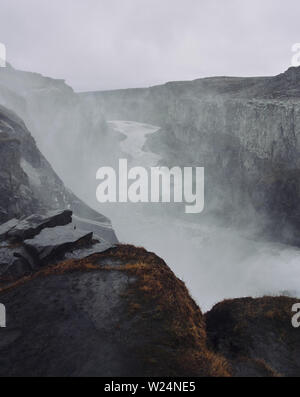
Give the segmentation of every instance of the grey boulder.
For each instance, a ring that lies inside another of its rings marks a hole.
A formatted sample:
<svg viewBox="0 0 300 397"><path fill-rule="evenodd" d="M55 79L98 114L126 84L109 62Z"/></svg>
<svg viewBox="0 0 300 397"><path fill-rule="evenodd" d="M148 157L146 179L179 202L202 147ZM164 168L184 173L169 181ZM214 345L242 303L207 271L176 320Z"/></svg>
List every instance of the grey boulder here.
<svg viewBox="0 0 300 397"><path fill-rule="evenodd" d="M27 250L43 264L52 259L61 258L67 251L71 251L75 249L80 249L81 247L85 247L92 244L93 233L79 230L72 227L72 225L67 225L50 229L44 229L40 234L29 240L25 240L24 244Z"/></svg>
<svg viewBox="0 0 300 397"><path fill-rule="evenodd" d="M24 240L32 238L39 234L43 229L48 228L54 228L58 226L66 225L72 222L72 211L68 210L64 210L62 211L49 211L44 214L34 214L19 221L9 230L5 230L5 224L2 226L4 230L4 234L1 236L11 240L24 241ZM14 220L7 223L11 224L15 224Z"/></svg>

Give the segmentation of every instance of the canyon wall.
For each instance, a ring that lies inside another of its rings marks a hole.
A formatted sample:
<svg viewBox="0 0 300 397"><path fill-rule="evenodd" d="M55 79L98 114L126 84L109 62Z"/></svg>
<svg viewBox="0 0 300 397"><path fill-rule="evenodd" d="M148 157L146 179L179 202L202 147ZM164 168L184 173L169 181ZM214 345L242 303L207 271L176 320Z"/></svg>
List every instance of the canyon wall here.
<svg viewBox="0 0 300 397"><path fill-rule="evenodd" d="M54 79L35 73L19 71L9 65L5 68L0 68L0 104L12 110L22 118L36 141L39 148L48 160L64 183L83 199L95 194L94 191L83 192L82 181L87 181L86 186L92 185L101 159L106 156L113 157L118 139L110 129L99 109L94 109L91 104L85 102L62 80Z"/></svg>
<svg viewBox="0 0 300 397"><path fill-rule="evenodd" d="M291 68L284 73L274 77L245 78L221 77L202 79L190 82L176 82L150 88L88 93L80 95L87 101L94 101L106 119L123 119L151 123L161 127L160 133L148 139L147 148L161 154L166 165L201 166L206 167L206 213L239 225L255 224L260 229L283 241L299 244L298 235L300 223L300 174L299 163L300 141L300 68Z"/></svg>
<svg viewBox="0 0 300 397"><path fill-rule="evenodd" d="M67 188L37 147L35 141L22 120L18 116L0 105L0 224L15 218L19 219L37 213L44 213L48 211L54 211L67 209L72 210L77 218L77 224L84 229L88 228L89 231L95 231L103 238L115 243L117 239L109 219L92 209L73 194L73 192Z"/></svg>

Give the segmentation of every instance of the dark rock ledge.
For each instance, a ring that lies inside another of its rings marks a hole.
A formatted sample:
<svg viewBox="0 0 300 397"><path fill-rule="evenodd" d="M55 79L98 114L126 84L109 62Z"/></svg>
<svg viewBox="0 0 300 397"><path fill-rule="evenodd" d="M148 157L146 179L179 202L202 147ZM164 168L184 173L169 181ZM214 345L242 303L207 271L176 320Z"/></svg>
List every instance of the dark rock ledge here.
<svg viewBox="0 0 300 397"><path fill-rule="evenodd" d="M112 244L100 238L92 232L88 232L77 227L77 223L72 218L72 211L68 210L62 211L49 211L43 214L35 214L20 220L13 219L0 226L0 284L12 277L19 277L48 264L64 258L67 253L71 257L79 259L97 252L103 252L112 246Z"/></svg>

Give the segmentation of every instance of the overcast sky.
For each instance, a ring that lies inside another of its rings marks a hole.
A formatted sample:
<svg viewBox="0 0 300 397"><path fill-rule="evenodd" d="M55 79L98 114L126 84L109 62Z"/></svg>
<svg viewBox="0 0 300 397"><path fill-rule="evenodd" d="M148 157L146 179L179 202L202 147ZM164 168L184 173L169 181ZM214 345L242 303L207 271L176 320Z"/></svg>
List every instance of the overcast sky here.
<svg viewBox="0 0 300 397"><path fill-rule="evenodd" d="M291 48L294 43L300 42L299 18L300 12L300 0L0 0L0 41L6 45L8 59L15 68L39 72L52 77L63 78L77 91L148 86L172 80L185 80L217 75L275 75L290 67L292 54Z"/></svg>

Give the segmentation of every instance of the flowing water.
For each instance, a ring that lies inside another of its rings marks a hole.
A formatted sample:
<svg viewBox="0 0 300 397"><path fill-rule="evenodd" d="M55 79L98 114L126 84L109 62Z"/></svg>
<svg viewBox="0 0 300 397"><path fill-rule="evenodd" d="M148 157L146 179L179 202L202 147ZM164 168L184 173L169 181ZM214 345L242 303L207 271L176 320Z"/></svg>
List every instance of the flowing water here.
<svg viewBox="0 0 300 397"><path fill-rule="evenodd" d="M189 220L165 214L157 210L155 205L146 209L145 205L133 204L106 204L104 213L110 217L121 242L143 246L161 256L172 269L187 285L191 294L204 311L210 309L212 305L225 298L231 298L253 296L286 294L295 296L300 294L299 278L300 274L300 250L286 245L267 242L257 241L232 229L224 228L205 222L193 223ZM126 137L121 143L121 148L129 162L129 166L139 166L148 167L155 166L160 159L158 155L144 150L144 145L148 134L159 133L159 128L154 126L130 121L111 121L110 125ZM103 206L97 209L103 211Z"/></svg>

